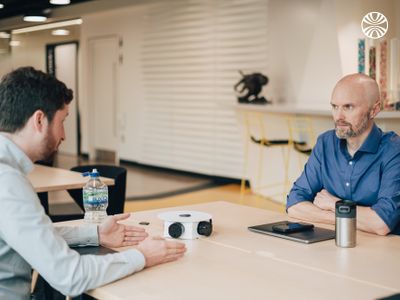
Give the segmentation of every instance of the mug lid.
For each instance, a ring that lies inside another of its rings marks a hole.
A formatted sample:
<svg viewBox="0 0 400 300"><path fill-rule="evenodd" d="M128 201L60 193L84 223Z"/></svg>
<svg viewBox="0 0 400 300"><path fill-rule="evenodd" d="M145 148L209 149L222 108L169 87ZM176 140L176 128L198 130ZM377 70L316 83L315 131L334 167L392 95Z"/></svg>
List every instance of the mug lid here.
<svg viewBox="0 0 400 300"><path fill-rule="evenodd" d="M356 210L357 205L355 201L349 200L339 200L341 201L337 201L335 205L335 213L336 217L347 218L355 218L356 216Z"/></svg>

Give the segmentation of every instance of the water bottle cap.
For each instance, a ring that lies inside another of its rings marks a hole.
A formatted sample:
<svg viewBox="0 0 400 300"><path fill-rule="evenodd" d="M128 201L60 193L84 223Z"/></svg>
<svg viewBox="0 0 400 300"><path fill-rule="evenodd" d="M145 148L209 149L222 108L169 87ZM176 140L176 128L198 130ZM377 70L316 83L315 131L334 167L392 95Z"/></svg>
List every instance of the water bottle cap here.
<svg viewBox="0 0 400 300"><path fill-rule="evenodd" d="M92 168L92 172L85 172L81 174L85 177L87 176L94 177L99 177L99 173L95 167L93 170Z"/></svg>

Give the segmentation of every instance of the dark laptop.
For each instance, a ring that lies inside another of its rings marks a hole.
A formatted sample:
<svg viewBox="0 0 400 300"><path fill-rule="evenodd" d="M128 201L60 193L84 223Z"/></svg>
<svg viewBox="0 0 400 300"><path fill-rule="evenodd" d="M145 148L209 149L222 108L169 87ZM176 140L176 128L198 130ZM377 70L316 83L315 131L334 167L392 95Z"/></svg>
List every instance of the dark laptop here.
<svg viewBox="0 0 400 300"><path fill-rule="evenodd" d="M308 244L327 240L335 238L335 231L317 227L305 231L288 233L278 232L274 230L272 226L282 224L283 221L279 222L264 224L248 227L249 230L255 232L269 235L298 242L304 243Z"/></svg>

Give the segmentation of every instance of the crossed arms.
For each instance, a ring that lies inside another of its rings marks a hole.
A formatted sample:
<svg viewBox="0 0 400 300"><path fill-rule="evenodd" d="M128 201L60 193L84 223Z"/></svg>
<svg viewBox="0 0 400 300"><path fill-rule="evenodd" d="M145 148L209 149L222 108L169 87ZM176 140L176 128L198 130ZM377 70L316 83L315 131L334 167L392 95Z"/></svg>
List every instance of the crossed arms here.
<svg viewBox="0 0 400 300"><path fill-rule="evenodd" d="M288 208L288 215L294 218L313 222L331 224L335 224L335 203L340 200L342 200L330 194L327 190L324 189L319 192L316 195L313 202L309 201L305 201L299 202ZM386 224L371 207L357 206L357 229L379 235L387 235L390 231L389 227Z"/></svg>

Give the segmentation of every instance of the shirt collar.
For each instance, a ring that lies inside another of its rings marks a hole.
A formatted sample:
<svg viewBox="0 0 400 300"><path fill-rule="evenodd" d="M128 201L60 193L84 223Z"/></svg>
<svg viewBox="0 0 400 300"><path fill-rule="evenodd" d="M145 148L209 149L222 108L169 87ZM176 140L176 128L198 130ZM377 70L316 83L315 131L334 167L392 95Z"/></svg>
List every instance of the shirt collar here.
<svg viewBox="0 0 400 300"><path fill-rule="evenodd" d="M382 131L377 127L375 123L374 123L370 133L358 151L373 153L376 153L378 150L382 136Z"/></svg>
<svg viewBox="0 0 400 300"><path fill-rule="evenodd" d="M0 163L4 163L11 166L16 169L26 174L27 174L33 170L34 166L33 162L30 159L21 148L20 148L12 141L4 135L0 134Z"/></svg>
<svg viewBox="0 0 400 300"><path fill-rule="evenodd" d="M382 131L377 127L375 123L374 123L370 133L364 142L356 153L357 153L359 152L376 153L379 147L380 142L382 135ZM338 138L339 147L343 155L349 160L355 157L356 154L355 154L352 158L348 152L346 139L340 139Z"/></svg>

